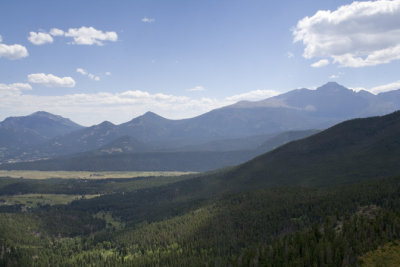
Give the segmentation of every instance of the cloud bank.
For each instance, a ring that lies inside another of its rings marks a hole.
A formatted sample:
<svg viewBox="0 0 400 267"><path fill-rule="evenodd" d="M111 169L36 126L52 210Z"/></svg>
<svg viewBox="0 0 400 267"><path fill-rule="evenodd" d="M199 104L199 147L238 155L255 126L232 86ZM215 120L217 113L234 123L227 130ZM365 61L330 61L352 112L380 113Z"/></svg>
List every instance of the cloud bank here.
<svg viewBox="0 0 400 267"><path fill-rule="evenodd" d="M4 98L8 97L12 97L19 96L21 92L21 90L32 90L32 88L30 84L25 83L21 83L5 84L0 83L0 97Z"/></svg>
<svg viewBox="0 0 400 267"><path fill-rule="evenodd" d="M122 123L127 121L148 111L152 111L171 119L182 119L184 114L185 118L193 117L217 108L232 104L240 100L260 100L279 93L271 90L256 90L243 94L235 95L221 99L209 98L195 98L184 96L179 96L161 93L151 93L139 90L133 90L117 93L102 92L90 94L71 94L56 96L43 96L28 94L26 93L30 86L29 84L11 85L4 85L0 84L0 94L3 98L0 102L0 110L3 110L2 117L30 114L38 110L45 110L50 112L68 117L81 124L89 126L107 120L116 123Z"/></svg>

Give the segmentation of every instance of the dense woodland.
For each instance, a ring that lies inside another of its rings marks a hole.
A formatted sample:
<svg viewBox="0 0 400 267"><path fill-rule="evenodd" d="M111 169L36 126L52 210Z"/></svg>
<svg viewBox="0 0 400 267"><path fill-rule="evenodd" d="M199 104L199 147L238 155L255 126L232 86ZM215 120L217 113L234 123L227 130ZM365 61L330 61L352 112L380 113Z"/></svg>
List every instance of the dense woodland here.
<svg viewBox="0 0 400 267"><path fill-rule="evenodd" d="M308 138L290 143L239 166L207 173L170 177L156 177L94 180L84 179L23 179L4 177L0 178L0 226L0 265L9 266L363 266L385 266L387 254L392 265L400 264L393 254L397 251L400 238L400 176L399 157L400 112L386 116L345 122ZM50 202L54 195L72 196L61 205ZM34 196L30 202L21 198L28 195Z"/></svg>
<svg viewBox="0 0 400 267"><path fill-rule="evenodd" d="M151 265L174 266L228 265L293 266L353 266L362 264L363 255L400 238L400 175L392 178L369 181L350 185L325 188L279 187L236 193L226 193L208 198L198 198L194 201L181 201L179 194L173 197L164 194L155 199L151 189L167 190L168 185L154 187L151 179L140 189L134 186L129 194L131 181L89 181L92 190L104 183L114 183L126 187L127 193L111 193L94 199L73 201L70 205L44 206L21 213L21 206L9 207L0 214L1 264L7 266L53 265L68 266L86 265L99 266L138 266ZM125 199L126 195L139 193L143 209L136 214L134 201ZM74 184L76 180L63 180L64 188L57 189L65 193L75 193ZM25 191L29 180L14 181L10 180L1 187L13 185ZM154 210L156 202L164 213L143 211ZM32 192L43 192L42 188L30 187ZM112 205L111 198L116 199L121 205ZM187 177L188 181L198 178Z"/></svg>

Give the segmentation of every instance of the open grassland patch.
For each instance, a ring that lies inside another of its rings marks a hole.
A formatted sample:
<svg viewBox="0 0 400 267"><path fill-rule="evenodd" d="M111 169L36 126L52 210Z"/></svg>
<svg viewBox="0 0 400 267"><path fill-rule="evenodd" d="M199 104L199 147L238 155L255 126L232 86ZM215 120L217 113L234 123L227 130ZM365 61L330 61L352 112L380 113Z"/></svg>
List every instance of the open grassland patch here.
<svg viewBox="0 0 400 267"><path fill-rule="evenodd" d="M163 172L153 171L155 172L148 171L144 172L124 171L108 171L100 172L78 171L43 171L29 170L25 171L19 170L13 170L9 171L5 170L0 170L0 177L22 178L37 179L59 178L72 179L98 179L121 178L148 177L161 176L178 176L187 174L191 174L193 172Z"/></svg>
<svg viewBox="0 0 400 267"><path fill-rule="evenodd" d="M20 195L4 196L0 196L0 206L9 205L21 205L22 209L26 211L26 208L37 208L38 206L51 205L49 206L56 205L60 205L67 204L75 200L84 199L88 199L100 196L98 194L84 195L77 195L55 194L22 194Z"/></svg>

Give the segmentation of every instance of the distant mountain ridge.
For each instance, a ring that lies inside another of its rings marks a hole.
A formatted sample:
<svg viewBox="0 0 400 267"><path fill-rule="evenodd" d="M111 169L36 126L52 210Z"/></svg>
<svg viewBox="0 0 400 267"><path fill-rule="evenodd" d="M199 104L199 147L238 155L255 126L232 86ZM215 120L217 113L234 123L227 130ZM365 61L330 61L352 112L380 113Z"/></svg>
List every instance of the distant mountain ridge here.
<svg viewBox="0 0 400 267"><path fill-rule="evenodd" d="M68 119L61 116L52 114L44 111L39 111L27 116L11 117L6 118L4 121L0 122L0 127L3 128L24 129L28 129L36 132L45 138L52 138L61 135L83 128L82 126Z"/></svg>
<svg viewBox="0 0 400 267"><path fill-rule="evenodd" d="M11 117L6 118L4 121L0 122L0 160L6 158L12 157L19 154L24 153L35 146L43 143L57 136L61 136L83 128L84 127L66 118L43 111L39 111L27 116Z"/></svg>
<svg viewBox="0 0 400 267"><path fill-rule="evenodd" d="M297 89L263 100L251 102L249 101L242 101L232 105L231 107L243 108L280 107L308 112L310 116L331 118L332 119L342 119L346 117L351 117L353 118L387 114L396 110L400 109L400 94L400 89L382 93L375 95L367 91L363 90L357 92L347 88L334 82L330 82L314 90L306 89Z"/></svg>
<svg viewBox="0 0 400 267"><path fill-rule="evenodd" d="M180 151L204 145L209 147L213 142L226 140L241 139L253 136L274 135L285 132L313 129L324 129L335 124L348 119L388 114L400 108L400 90L387 92L374 95L366 91L356 92L334 82L330 82L314 90L304 89L296 89L280 95L259 101L242 101L189 119L173 120L164 118L152 112L148 112L125 123L116 126L110 122L105 122L89 127L80 127L75 125L70 121L61 120L62 124L68 126L66 131L59 134L50 128L41 132L50 132L44 139L39 136L35 136L37 128L32 127L25 130L32 140L38 139L35 146L20 145L26 148L21 150L20 155L15 154L15 160L25 160L54 157L100 149L122 137L129 137L131 142L143 145L135 145L135 149L130 151L138 152L153 151ZM15 136L22 133L17 128L12 128ZM123 151L122 147L118 148L114 146L114 152ZM75 127L75 131L68 131ZM48 117L52 114L46 113Z"/></svg>

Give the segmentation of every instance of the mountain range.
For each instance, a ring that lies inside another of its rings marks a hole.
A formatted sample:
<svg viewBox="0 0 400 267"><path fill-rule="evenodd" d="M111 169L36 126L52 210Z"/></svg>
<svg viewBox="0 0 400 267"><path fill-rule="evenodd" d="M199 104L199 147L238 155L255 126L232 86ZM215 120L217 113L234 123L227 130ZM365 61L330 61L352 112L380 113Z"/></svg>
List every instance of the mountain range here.
<svg viewBox="0 0 400 267"><path fill-rule="evenodd" d="M262 143L273 137L286 132L314 129L325 129L335 124L348 119L387 114L400 108L400 90L392 91L375 95L365 91L356 92L331 81L315 90L305 89L296 89L280 95L259 101L242 101L235 104L214 110L190 119L174 120L166 119L152 112L148 112L128 122L118 125L106 121L100 124L89 127L82 127L67 119L44 112L37 112L29 116L8 118L0 123L0 162L10 162L59 157L80 153L79 158L84 153L91 151L88 155L113 154L129 154L153 152L177 152L212 151L217 152L255 150Z"/></svg>
<svg viewBox="0 0 400 267"><path fill-rule="evenodd" d="M305 138L289 142L238 166L205 173L171 177L138 177L130 179L21 179L1 177L0 196L4 199L0 205L1 237L11 249L6 249L0 260L4 265L48 265L55 262L69 266L111 263L109 265L172 266L200 266L205 264L223 266L362 266L366 253L373 252L383 258L371 266L385 266L388 255L376 250L380 246L398 256L400 235L400 217L398 211L400 200L400 141L400 110L387 115L347 120ZM139 146L143 144L129 138L121 138L97 153L110 153L120 145ZM69 203L48 205L57 194L78 198ZM275 136L279 141L291 137L288 132ZM124 154L116 153L116 159ZM261 146L270 145L269 140Z"/></svg>
<svg viewBox="0 0 400 267"><path fill-rule="evenodd" d="M132 219L147 220L145 206L150 205L147 201L154 201L155 203L152 211L159 216L166 210L179 210L178 207L196 203L205 199L213 199L217 196L228 197L232 194L247 192L256 192L263 189L268 189L291 188L297 187L300 191L306 188L329 188L350 185L373 180L377 180L394 176L400 174L400 167L398 163L400 159L400 144L398 136L400 135L400 111L382 116L348 120L321 132L300 140L293 141L235 167L202 174L171 184L138 193L134 192L124 195L125 202L129 197L136 198L120 209L128 210L134 206L136 214L125 214ZM105 210L112 210L121 200L121 194L113 196L106 196L86 201L82 204L84 209L91 207L96 211L101 202ZM120 217L124 211L118 211L114 215Z"/></svg>

